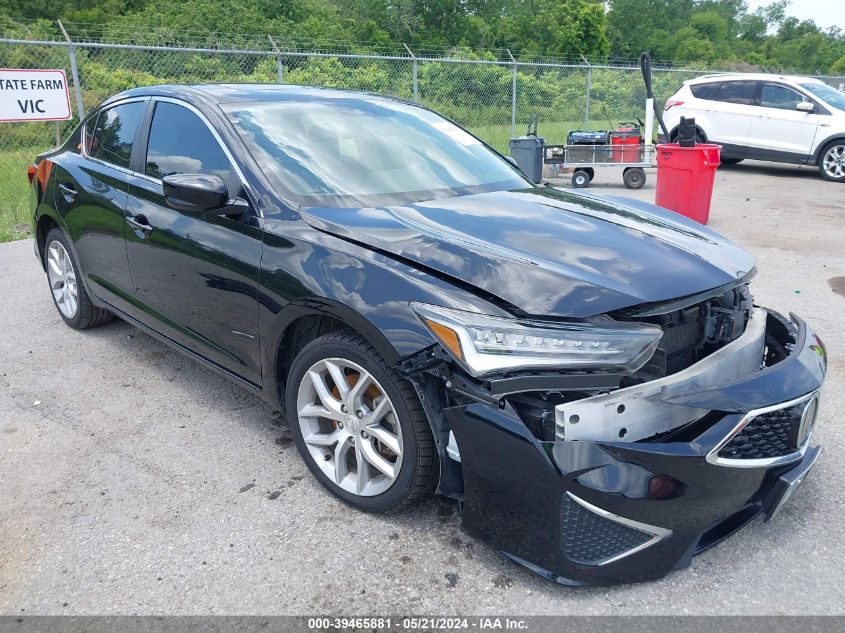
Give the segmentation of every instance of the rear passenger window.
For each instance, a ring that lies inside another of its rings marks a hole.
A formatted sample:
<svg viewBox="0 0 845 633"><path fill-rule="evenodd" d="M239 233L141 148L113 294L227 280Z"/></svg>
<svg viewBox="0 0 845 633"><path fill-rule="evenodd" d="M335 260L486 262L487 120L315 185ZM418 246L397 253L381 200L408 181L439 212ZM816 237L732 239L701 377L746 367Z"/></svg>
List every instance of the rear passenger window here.
<svg viewBox="0 0 845 633"><path fill-rule="evenodd" d="M761 105L764 107L793 110L796 109L798 104L806 100L797 92L783 85L766 83L763 87L761 94Z"/></svg>
<svg viewBox="0 0 845 633"><path fill-rule="evenodd" d="M716 95L716 100L729 103L740 104L753 104L756 84L752 81L728 81L722 82Z"/></svg>
<svg viewBox="0 0 845 633"><path fill-rule="evenodd" d="M720 82L712 82L710 83L694 84L690 86L690 90L695 97L701 99L710 100L714 99L716 92L720 86Z"/></svg>
<svg viewBox="0 0 845 633"><path fill-rule="evenodd" d="M86 125L85 141L87 151L89 156L117 166L128 168L134 139L138 127L145 114L147 102L132 102L113 107L101 112L95 124L90 128Z"/></svg>
<svg viewBox="0 0 845 633"><path fill-rule="evenodd" d="M168 175L183 173L220 175L232 191L233 186L230 162L221 147L204 122L195 114L186 108L167 102L157 102L149 135L146 163L146 174L152 177L161 179Z"/></svg>

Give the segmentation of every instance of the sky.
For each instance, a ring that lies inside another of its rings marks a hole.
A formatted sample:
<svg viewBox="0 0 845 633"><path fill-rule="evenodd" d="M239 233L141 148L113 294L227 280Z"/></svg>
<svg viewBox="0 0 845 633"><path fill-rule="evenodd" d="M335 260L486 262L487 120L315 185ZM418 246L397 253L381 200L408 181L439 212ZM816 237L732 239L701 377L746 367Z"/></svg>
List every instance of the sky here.
<svg viewBox="0 0 845 633"><path fill-rule="evenodd" d="M820 28L825 29L832 26L837 26L845 32L845 0L793 0L787 10L787 14L803 20L812 19ZM770 0L747 0L749 11L753 11L758 7L770 4Z"/></svg>

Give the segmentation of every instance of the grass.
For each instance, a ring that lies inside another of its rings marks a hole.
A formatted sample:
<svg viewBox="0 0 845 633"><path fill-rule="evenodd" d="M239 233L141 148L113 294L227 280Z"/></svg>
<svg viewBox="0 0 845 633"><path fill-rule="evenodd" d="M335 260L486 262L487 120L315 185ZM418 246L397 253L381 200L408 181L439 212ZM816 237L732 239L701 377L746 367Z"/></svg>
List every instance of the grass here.
<svg viewBox="0 0 845 633"><path fill-rule="evenodd" d="M27 166L32 164L33 158L45 148L28 147L14 150L0 150L0 243L30 236L30 213L29 184L26 172Z"/></svg>
<svg viewBox="0 0 845 633"><path fill-rule="evenodd" d="M593 120L584 125L583 121L545 121L541 119L538 125L538 135L544 138L547 144L565 144L569 132L573 130L608 130L608 121ZM469 130L502 153L508 154L508 142L512 135L512 128L510 124L502 125L466 125ZM524 135L527 130L527 122L518 121L516 127L516 136Z"/></svg>

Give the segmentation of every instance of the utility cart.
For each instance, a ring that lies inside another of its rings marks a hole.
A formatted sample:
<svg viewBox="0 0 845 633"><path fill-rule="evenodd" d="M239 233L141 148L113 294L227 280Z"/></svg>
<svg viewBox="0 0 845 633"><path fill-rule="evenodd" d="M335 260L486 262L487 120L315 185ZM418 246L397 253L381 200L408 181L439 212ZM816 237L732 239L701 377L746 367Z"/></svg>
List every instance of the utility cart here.
<svg viewBox="0 0 845 633"><path fill-rule="evenodd" d="M653 146L644 142L652 130L638 119L637 123L623 122L610 131L571 131L568 135L566 145L544 145L543 160L545 164L555 165L575 169L572 178L572 185L577 188L586 187L594 177L596 167L622 167L624 185L630 189L638 189L643 187L646 181L645 168L656 167L656 159ZM641 133L646 126L646 134Z"/></svg>
<svg viewBox="0 0 845 633"><path fill-rule="evenodd" d="M551 164L575 169L572 175L572 186L578 188L587 187L594 177L596 168L607 168L611 167L622 168L623 182L628 189L641 189L646 183L646 169L656 167L656 158L654 145L638 143L627 143L623 144L613 143L601 144L572 143L564 145L545 145L543 160L545 164Z"/></svg>

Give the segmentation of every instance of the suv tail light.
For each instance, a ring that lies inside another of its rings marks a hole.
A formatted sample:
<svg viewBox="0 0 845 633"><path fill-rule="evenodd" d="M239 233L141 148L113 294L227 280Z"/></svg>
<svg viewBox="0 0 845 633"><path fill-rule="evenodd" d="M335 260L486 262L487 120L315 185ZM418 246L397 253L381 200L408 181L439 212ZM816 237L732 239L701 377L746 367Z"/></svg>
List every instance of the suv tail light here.
<svg viewBox="0 0 845 633"><path fill-rule="evenodd" d="M672 107L684 105L684 101L678 100L668 100L665 105L664 110L665 111L669 111Z"/></svg>
<svg viewBox="0 0 845 633"><path fill-rule="evenodd" d="M37 172L37 169L35 165L31 165L27 167L27 172L28 180L31 185Z"/></svg>

